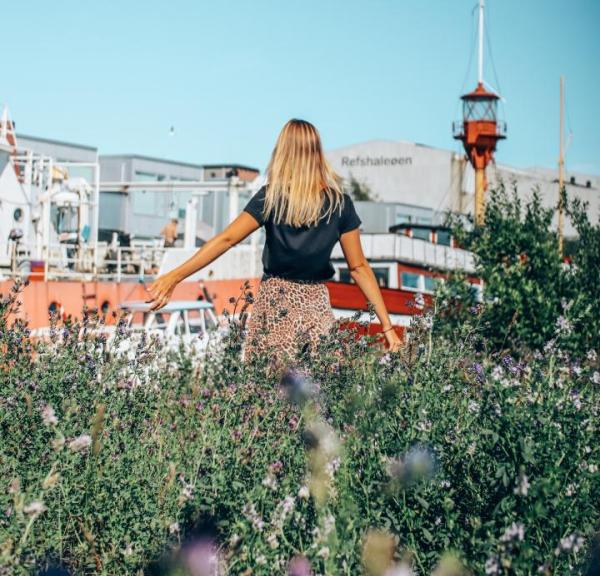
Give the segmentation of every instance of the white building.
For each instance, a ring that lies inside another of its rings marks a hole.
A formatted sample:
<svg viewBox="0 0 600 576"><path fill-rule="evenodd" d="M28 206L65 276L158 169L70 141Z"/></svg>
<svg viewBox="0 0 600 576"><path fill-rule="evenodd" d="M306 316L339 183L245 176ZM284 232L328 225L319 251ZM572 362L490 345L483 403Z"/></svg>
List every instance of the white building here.
<svg viewBox="0 0 600 576"><path fill-rule="evenodd" d="M408 221L425 224L430 223L440 223L446 211L473 213L475 180L473 170L462 154L411 142L375 139L325 152L326 156L338 173L346 179L353 177L362 184L369 186L376 199L383 204L358 203L357 209L365 223L365 230L371 232L386 232L391 225ZM490 165L488 169L489 188L503 180L509 188L515 180L519 196L524 199L530 197L535 186L539 186L542 201L545 206L557 205L558 197L557 172L550 169L534 168L523 170L501 165ZM589 203L588 214L593 223L598 220L600 177L580 174L568 173L565 181L568 198L578 197ZM571 236L575 233L567 219L565 225L565 236Z"/></svg>

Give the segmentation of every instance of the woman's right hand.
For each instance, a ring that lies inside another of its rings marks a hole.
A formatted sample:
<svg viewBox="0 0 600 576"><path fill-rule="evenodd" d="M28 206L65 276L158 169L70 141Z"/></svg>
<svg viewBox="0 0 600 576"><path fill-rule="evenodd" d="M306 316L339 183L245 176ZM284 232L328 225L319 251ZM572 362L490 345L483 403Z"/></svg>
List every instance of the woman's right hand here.
<svg viewBox="0 0 600 576"><path fill-rule="evenodd" d="M144 302L150 303L150 310L155 311L166 305L171 297L175 287L178 283L178 280L172 272L170 272L158 277L147 290L151 297Z"/></svg>
<svg viewBox="0 0 600 576"><path fill-rule="evenodd" d="M396 332L394 328L388 330L384 333L389 347L389 352L396 352L400 349L401 341Z"/></svg>

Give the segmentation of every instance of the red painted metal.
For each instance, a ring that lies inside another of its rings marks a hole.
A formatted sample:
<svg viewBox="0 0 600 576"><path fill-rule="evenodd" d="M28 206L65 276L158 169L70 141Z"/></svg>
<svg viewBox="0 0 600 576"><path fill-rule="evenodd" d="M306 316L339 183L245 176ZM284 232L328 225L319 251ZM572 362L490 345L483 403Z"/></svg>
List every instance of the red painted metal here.
<svg viewBox="0 0 600 576"><path fill-rule="evenodd" d="M340 309L353 310L367 310L367 300L356 284L333 282L327 282L327 286L332 307ZM392 314L413 315L420 313L420 310L414 304L416 292L398 289L380 288L388 312ZM425 306L429 306L432 302L432 296L428 294L423 295Z"/></svg>

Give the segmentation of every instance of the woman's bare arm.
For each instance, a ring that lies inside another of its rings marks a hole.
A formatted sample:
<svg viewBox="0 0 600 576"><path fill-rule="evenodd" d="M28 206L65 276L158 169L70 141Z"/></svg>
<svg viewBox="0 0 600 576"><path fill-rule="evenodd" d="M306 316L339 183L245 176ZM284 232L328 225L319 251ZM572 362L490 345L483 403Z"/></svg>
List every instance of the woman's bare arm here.
<svg viewBox="0 0 600 576"><path fill-rule="evenodd" d="M221 232L208 241L194 254L190 258L174 269L158 277L147 290L152 297L145 302L152 303L150 310L156 310L164 306L169 300L176 285L187 277L211 263L232 247L240 242L260 227L259 223L248 212L243 212Z"/></svg>
<svg viewBox="0 0 600 576"><path fill-rule="evenodd" d="M356 229L345 233L340 236L340 242L351 276L365 296L368 302L373 304L375 313L380 321L383 331L392 351L398 350L400 341L392 326L380 289L375 276L363 252L360 240L360 231Z"/></svg>

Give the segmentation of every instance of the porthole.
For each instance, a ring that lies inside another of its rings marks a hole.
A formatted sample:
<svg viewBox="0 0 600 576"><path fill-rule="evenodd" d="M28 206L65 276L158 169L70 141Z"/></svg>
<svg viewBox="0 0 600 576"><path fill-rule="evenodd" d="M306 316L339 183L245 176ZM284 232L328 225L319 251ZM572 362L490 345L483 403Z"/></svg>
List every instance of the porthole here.
<svg viewBox="0 0 600 576"><path fill-rule="evenodd" d="M23 219L24 213L22 209L20 208L16 208L13 213L13 217L15 222L21 222Z"/></svg>
<svg viewBox="0 0 600 576"><path fill-rule="evenodd" d="M108 300L104 300L101 305L100 309L102 313L103 314L107 314L109 310L110 306L110 302Z"/></svg>
<svg viewBox="0 0 600 576"><path fill-rule="evenodd" d="M60 304L57 301L53 301L49 304L48 309L49 312L52 316L52 314L56 314L58 313L60 308Z"/></svg>

